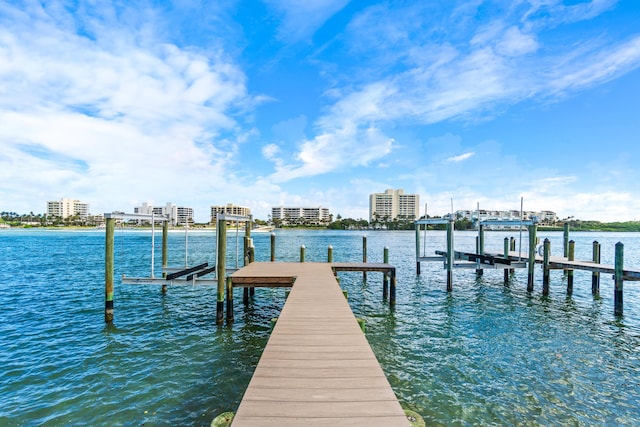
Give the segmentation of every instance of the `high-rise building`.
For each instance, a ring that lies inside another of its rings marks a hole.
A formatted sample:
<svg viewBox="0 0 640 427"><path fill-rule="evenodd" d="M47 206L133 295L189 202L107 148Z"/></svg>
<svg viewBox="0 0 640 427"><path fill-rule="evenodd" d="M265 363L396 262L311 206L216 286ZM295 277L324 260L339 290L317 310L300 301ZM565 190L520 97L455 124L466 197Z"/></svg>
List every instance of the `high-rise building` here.
<svg viewBox="0 0 640 427"><path fill-rule="evenodd" d="M370 195L369 212L369 222L381 221L402 220L416 220L419 216L419 195L415 194L405 194L403 189L388 189L383 193L375 193Z"/></svg>
<svg viewBox="0 0 640 427"><path fill-rule="evenodd" d="M89 214L89 204L78 200L67 198L63 198L59 201L47 201L47 216L54 216L62 218L66 218L77 215L81 218L87 218Z"/></svg>

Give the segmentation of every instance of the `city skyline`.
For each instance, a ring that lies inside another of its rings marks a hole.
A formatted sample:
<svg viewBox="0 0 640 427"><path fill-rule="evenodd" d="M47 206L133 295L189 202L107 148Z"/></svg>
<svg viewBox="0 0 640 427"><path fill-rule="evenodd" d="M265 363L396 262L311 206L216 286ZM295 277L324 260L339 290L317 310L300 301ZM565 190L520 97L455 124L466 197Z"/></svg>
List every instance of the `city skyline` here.
<svg viewBox="0 0 640 427"><path fill-rule="evenodd" d="M345 0L176 3L165 1L133 5L117 3L0 2L0 194L0 210L22 213L43 211L44 202L72 196L89 204L93 213L126 211L145 202L161 206L166 200L194 208L196 222L206 222L212 205L230 203L249 207L256 218L266 219L273 206L322 206L343 217L368 218L370 194L394 187L420 196L420 214L441 215L461 209L519 210L522 197L525 211L553 210L561 218L608 221L638 220L640 207L640 149L636 139L640 132L640 28L640 7L633 0L455 1L435 5L428 2L352 2Z"/></svg>

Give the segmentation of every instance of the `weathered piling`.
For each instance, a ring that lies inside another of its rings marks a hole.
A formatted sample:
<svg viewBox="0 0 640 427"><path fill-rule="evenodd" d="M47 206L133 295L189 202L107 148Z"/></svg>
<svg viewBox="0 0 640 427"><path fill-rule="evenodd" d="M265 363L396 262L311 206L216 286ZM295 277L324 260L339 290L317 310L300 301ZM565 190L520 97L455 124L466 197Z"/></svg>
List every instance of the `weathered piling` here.
<svg viewBox="0 0 640 427"><path fill-rule="evenodd" d="M300 248L300 262L305 262L305 245L301 245Z"/></svg>
<svg viewBox="0 0 640 427"><path fill-rule="evenodd" d="M389 305L391 306L395 306L396 302L396 272L394 268L391 272L391 280L389 296Z"/></svg>
<svg viewBox="0 0 640 427"><path fill-rule="evenodd" d="M231 323L234 321L234 317L233 288L232 279L230 276L226 278L226 286L227 308L226 306L227 311L226 315L227 323Z"/></svg>
<svg viewBox="0 0 640 427"><path fill-rule="evenodd" d="M276 256L275 258L276 240L276 235L275 233L271 233L270 238L270 260L271 262L275 262Z"/></svg>
<svg viewBox="0 0 640 427"><path fill-rule="evenodd" d="M535 266L536 244L536 234L537 226L534 224L528 226L529 230L529 247L528 268L528 272L527 291L531 293L534 289L534 276Z"/></svg>
<svg viewBox="0 0 640 427"><path fill-rule="evenodd" d="M514 236L510 237L510 249L511 251L515 251L516 247L516 240ZM510 270L509 268L509 274L513 274L515 273L515 269L511 268Z"/></svg>
<svg viewBox="0 0 640 427"><path fill-rule="evenodd" d="M543 295L549 295L550 272L550 268L549 264L550 260L550 242L548 238L544 239L543 264Z"/></svg>
<svg viewBox="0 0 640 427"><path fill-rule="evenodd" d="M362 242L363 248L363 263L366 263L367 261L367 236L365 235L364 234ZM363 272L363 281L366 282L367 278L367 273L365 272Z"/></svg>
<svg viewBox="0 0 640 427"><path fill-rule="evenodd" d="M509 259L509 238L505 236L504 240L503 251L504 251L503 256L505 259ZM504 285L508 284L509 280L509 273L510 269L505 268L504 271Z"/></svg>
<svg viewBox="0 0 640 427"><path fill-rule="evenodd" d="M567 258L569 249L568 250L569 240L569 223L564 223L563 228L563 257Z"/></svg>
<svg viewBox="0 0 640 427"><path fill-rule="evenodd" d="M416 274L419 275L421 274L421 265L419 260L420 256L420 231L421 225L417 223L415 225L415 232L416 254Z"/></svg>
<svg viewBox="0 0 640 427"><path fill-rule="evenodd" d="M623 251L624 245L619 241L615 246L615 273L614 278L615 282L614 299L614 315L619 316L623 316Z"/></svg>
<svg viewBox="0 0 640 427"><path fill-rule="evenodd" d="M110 325L113 321L114 315L114 246L115 222L115 218L106 218L106 230L105 253L105 322Z"/></svg>
<svg viewBox="0 0 640 427"><path fill-rule="evenodd" d="M333 249L332 245L329 245L327 249L327 261L328 263L332 263L333 261Z"/></svg>
<svg viewBox="0 0 640 427"><path fill-rule="evenodd" d="M224 307L226 266L226 246L227 241L226 232L226 219L220 217L217 222L217 240L218 238L217 247L217 264L216 268L217 280L217 294L216 317L216 323L221 326L224 318L223 313Z"/></svg>
<svg viewBox="0 0 640 427"><path fill-rule="evenodd" d="M386 300L388 297L389 279L387 275L388 274L383 274L383 300ZM388 247L384 247L383 254L383 263L388 264L389 262L389 249Z"/></svg>
<svg viewBox="0 0 640 427"><path fill-rule="evenodd" d="M162 261L163 277L166 277L166 273L164 272L168 265L168 221L163 221L162 240ZM161 287L161 293L166 295L167 291L167 284L163 284Z"/></svg>
<svg viewBox="0 0 640 427"><path fill-rule="evenodd" d="M600 273L596 271L592 272L592 296L599 296L600 290ZM593 262L599 264L601 261L601 249L600 245L598 241L593 241L593 256L592 258Z"/></svg>
<svg viewBox="0 0 640 427"><path fill-rule="evenodd" d="M480 255L484 255L484 227L481 223L478 227L478 235L476 241L476 253ZM476 271L476 275L478 276L482 276L484 270L481 268L477 268Z"/></svg>
<svg viewBox="0 0 640 427"><path fill-rule="evenodd" d="M574 277L574 269L567 269L567 295L572 295L573 291ZM567 255L568 261L574 261L575 253L575 242L571 239L568 244L568 251Z"/></svg>
<svg viewBox="0 0 640 427"><path fill-rule="evenodd" d="M450 292L453 290L452 285L453 275L453 271L454 247L453 240L454 222L450 220L447 224L447 286L447 291Z"/></svg>

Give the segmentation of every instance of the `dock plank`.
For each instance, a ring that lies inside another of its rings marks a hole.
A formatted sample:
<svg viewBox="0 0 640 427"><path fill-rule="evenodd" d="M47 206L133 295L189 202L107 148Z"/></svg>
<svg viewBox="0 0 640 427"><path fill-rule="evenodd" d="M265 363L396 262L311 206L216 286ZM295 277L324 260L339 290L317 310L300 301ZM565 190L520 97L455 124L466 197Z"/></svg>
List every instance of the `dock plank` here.
<svg viewBox="0 0 640 427"><path fill-rule="evenodd" d="M272 277L295 277L295 283L276 324L234 418L233 427L252 426L409 426L408 421L386 377L356 320L335 278L331 263L254 263L232 274L232 282L268 280Z"/></svg>

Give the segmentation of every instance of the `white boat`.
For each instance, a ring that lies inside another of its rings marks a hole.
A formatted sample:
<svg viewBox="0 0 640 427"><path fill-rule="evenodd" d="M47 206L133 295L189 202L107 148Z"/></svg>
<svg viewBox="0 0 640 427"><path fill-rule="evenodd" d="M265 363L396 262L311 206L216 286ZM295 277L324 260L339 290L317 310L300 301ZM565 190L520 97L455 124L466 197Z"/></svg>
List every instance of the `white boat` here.
<svg viewBox="0 0 640 427"><path fill-rule="evenodd" d="M251 230L251 233L264 233L273 231L276 228L273 226L258 226L260 227L256 227Z"/></svg>

